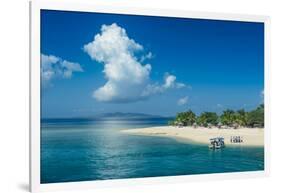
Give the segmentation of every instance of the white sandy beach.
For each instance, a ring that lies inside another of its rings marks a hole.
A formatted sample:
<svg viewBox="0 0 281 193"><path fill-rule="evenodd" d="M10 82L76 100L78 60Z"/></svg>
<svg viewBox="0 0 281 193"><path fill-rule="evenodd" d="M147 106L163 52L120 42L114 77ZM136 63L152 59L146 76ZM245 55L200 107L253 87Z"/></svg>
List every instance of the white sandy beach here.
<svg viewBox="0 0 281 193"><path fill-rule="evenodd" d="M196 128L190 127L180 127L182 128L171 126L162 126L160 127L153 127L137 129L122 130L122 132L129 134L137 135L154 136L169 137L177 139L183 142L193 141L193 142L209 144L209 139L216 137L224 137L226 145L231 145L254 146L264 146L264 128L248 128L230 129L206 128L200 127ZM237 144L230 142L231 136L241 136L243 139L243 143Z"/></svg>

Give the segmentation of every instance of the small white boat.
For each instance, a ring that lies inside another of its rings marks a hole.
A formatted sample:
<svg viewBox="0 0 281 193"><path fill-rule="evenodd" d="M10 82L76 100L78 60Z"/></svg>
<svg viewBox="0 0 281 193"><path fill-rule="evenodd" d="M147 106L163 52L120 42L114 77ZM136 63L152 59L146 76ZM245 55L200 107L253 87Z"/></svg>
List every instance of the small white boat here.
<svg viewBox="0 0 281 193"><path fill-rule="evenodd" d="M222 137L218 137L216 138L212 138L210 139L210 143L209 148L212 149L220 149L225 147L224 138Z"/></svg>

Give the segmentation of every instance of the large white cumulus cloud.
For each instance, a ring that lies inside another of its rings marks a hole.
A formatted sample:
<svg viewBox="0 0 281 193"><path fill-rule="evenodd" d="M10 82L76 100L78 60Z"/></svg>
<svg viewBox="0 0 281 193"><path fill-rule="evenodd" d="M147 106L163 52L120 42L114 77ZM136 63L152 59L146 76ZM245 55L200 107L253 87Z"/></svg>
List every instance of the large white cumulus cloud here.
<svg viewBox="0 0 281 193"><path fill-rule="evenodd" d="M144 55L139 60L136 56L136 52L142 52L144 47L128 37L126 30L114 23L111 25L102 25L100 33L95 36L93 41L85 45L84 46L84 51L94 60L98 61L104 65L104 74L107 81L104 85L94 91L93 96L96 100L106 102L128 102L141 100L153 94L159 93L170 88L175 87L179 88L184 86L184 84L176 83L176 77L168 74L165 76L163 85L152 84L150 80L150 75L152 68L150 64L142 64L144 57L148 58L151 57L151 53L148 53L148 56Z"/></svg>
<svg viewBox="0 0 281 193"><path fill-rule="evenodd" d="M71 78L74 71L75 72L83 72L83 70L80 64L78 63L70 62L66 60L64 60L59 57L53 55L49 55L41 54L41 76L42 86L45 87L51 84L51 81L55 78Z"/></svg>

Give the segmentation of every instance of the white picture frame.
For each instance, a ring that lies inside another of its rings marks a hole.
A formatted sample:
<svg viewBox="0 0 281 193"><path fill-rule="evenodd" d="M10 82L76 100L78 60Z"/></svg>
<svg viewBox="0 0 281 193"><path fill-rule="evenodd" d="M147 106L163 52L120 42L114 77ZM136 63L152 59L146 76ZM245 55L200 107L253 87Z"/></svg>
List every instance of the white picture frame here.
<svg viewBox="0 0 281 193"><path fill-rule="evenodd" d="M65 3L57 1L32 1L30 4L30 192L39 192L57 190L64 190L88 188L110 187L129 186L133 186L136 184L143 185L155 183L167 183L182 182L197 181L244 178L265 176L269 175L270 165L270 90L269 86L270 78L270 32L269 28L270 22L270 18L266 16L232 14L220 13L196 12L178 10L170 10L135 8L111 6L104 6L87 3ZM196 175L144 178L134 179L128 179L97 181L75 182L66 183L44 184L40 184L40 64L40 37L40 9L88 12L90 12L141 15L192 18L216 20L229 20L236 21L259 22L263 22L265 35L264 40L264 67L265 86L264 90L265 114L265 128L264 133L265 137L264 142L265 160L264 171L228 173Z"/></svg>

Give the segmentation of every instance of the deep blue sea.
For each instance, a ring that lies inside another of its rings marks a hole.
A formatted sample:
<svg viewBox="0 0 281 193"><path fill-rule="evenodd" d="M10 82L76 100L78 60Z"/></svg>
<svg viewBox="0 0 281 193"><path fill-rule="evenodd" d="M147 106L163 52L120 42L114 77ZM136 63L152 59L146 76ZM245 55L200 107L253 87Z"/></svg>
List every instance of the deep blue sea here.
<svg viewBox="0 0 281 193"><path fill-rule="evenodd" d="M207 145L191 143L185 143L179 142L173 139L162 137L135 136L122 133L119 130L154 126L167 125L168 119L162 118L151 118L141 119L134 118L128 119L105 118L101 119L45 119L41 121L41 183L50 183L116 179L147 177L168 176L196 174L264 170L264 149L251 147L227 147L221 150L214 151L209 149Z"/></svg>

